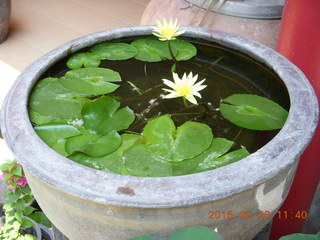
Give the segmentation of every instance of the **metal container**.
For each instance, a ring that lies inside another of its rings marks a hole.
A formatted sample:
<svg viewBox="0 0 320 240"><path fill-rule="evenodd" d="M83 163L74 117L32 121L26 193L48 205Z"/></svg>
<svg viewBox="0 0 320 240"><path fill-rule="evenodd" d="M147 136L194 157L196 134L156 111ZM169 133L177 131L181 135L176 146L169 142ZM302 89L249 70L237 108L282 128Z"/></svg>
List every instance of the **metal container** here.
<svg viewBox="0 0 320 240"><path fill-rule="evenodd" d="M31 188L41 208L57 228L67 237L72 240L86 240L90 239L121 240L148 233L159 234L169 234L179 229L191 226L206 226L217 230L227 240L251 240L274 216L288 193L301 154L313 136L318 120L318 104L314 92L307 79L299 69L278 53L262 45L239 36L214 30L191 27L185 32L184 37L199 39L235 51L268 69L285 85L290 97L290 109L287 121L279 133L266 145L251 155L237 162L218 169L200 173L176 177L148 178L126 176L103 172L80 165L58 154L44 143L34 131L28 116L27 105L30 92L43 73L59 61L72 53L101 42L127 37L136 37L150 35L152 28L140 26L95 33L69 42L57 48L30 65L18 78L6 99L1 112L1 130L5 140L17 159L22 163ZM211 220L212 211L219 211L222 217Z"/></svg>

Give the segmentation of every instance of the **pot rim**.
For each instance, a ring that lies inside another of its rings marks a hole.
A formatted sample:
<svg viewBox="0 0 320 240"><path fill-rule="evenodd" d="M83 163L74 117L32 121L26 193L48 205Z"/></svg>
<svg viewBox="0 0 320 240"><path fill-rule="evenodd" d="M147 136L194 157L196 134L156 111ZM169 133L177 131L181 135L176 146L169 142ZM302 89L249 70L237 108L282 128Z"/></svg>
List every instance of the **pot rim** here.
<svg viewBox="0 0 320 240"><path fill-rule="evenodd" d="M0 121L4 138L14 155L32 175L36 176L55 189L83 199L91 200L98 203L119 206L149 208L170 208L182 206L187 206L215 201L247 190L257 186L274 177L284 171L288 171L304 150L312 138L318 122L318 102L313 89L304 75L298 68L277 52L263 45L236 35L211 29L195 27L187 27L184 36L203 39L216 42L226 47L248 54L258 61L263 62L277 74L284 82L288 90L290 98L290 109L287 121L278 134L266 145L251 155L239 161L217 169L200 173L182 176L154 178L137 177L113 174L89 168L74 162L57 153L43 142L34 131L28 116L27 106L29 94L38 78L50 67L62 58L85 47L102 42L124 37L151 35L152 26L138 26L134 27L122 28L95 33L73 40L62 45L40 58L28 67L17 79L3 104Z"/></svg>

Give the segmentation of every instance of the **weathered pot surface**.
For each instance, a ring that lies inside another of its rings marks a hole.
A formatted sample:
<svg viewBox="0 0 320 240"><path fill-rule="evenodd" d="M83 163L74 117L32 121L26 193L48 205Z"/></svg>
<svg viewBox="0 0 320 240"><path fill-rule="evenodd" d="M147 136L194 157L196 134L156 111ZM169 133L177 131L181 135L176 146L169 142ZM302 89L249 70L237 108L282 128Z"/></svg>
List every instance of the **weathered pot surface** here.
<svg viewBox="0 0 320 240"><path fill-rule="evenodd" d="M278 135L262 148L243 160L215 170L196 174L175 177L153 178L145 178L117 175L88 168L63 157L47 146L37 135L33 129L28 116L27 108L28 98L33 85L46 70L59 60L74 52L94 44L123 37L150 35L152 27L134 27L101 32L86 36L67 43L47 54L31 65L20 75L7 97L2 109L1 124L3 136L16 157L23 165L32 190L40 206L56 227L71 240L103 239L122 240L146 233L165 234L190 226L206 226L217 229L225 239L251 239L272 219L262 215L270 212L272 217L281 205L288 192L301 154L311 139L318 121L318 106L314 91L301 71L282 56L267 47L235 35L207 29L189 27L184 36L212 41L250 56L274 71L282 79L288 90L290 97L290 110L288 120ZM210 211L228 212L232 215L218 219L209 219ZM243 210L249 214L248 219L242 219Z"/></svg>

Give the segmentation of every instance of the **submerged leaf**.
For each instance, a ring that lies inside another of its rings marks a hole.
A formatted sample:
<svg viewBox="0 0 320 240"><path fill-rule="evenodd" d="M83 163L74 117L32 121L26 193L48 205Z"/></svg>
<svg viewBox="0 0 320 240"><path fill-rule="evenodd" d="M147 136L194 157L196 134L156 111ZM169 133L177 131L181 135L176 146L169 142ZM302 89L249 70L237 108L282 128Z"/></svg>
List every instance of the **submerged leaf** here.
<svg viewBox="0 0 320 240"><path fill-rule="evenodd" d="M123 43L102 43L96 45L92 48L89 50L92 52L100 58L100 59L105 60L125 60L129 59L133 57L138 53L137 49L133 46L129 44Z"/></svg>
<svg viewBox="0 0 320 240"><path fill-rule="evenodd" d="M99 134L103 135L114 130L118 131L123 130L128 128L134 120L135 116L133 112L129 107L125 107L121 109L117 110L121 104L113 98L108 96L104 96L87 103L82 110L82 115L84 120L84 124L85 128L93 130Z"/></svg>
<svg viewBox="0 0 320 240"><path fill-rule="evenodd" d="M235 94L231 96L226 98L220 105L220 111L224 118L225 118L234 124L241 127L254 130L271 130L278 129L282 128L287 118L288 112L276 103L266 98L255 95L249 94Z"/></svg>
<svg viewBox="0 0 320 240"><path fill-rule="evenodd" d="M88 52L85 52L81 53L77 53L71 56L68 60L66 64L71 69L77 69L83 67L81 66L88 67L97 67L100 65L100 61L96 55L92 53Z"/></svg>

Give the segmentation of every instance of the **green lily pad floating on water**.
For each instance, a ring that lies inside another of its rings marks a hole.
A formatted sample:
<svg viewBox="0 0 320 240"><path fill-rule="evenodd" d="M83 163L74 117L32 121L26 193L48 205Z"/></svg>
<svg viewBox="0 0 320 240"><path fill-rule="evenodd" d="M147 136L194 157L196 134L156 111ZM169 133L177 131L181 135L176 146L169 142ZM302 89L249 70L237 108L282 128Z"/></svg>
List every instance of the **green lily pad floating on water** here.
<svg viewBox="0 0 320 240"><path fill-rule="evenodd" d="M137 49L133 46L129 44L123 43L102 43L96 45L89 50L102 60L125 60L129 59L133 57L138 53Z"/></svg>
<svg viewBox="0 0 320 240"><path fill-rule="evenodd" d="M224 99L222 103L220 103L220 109L222 116L234 124L241 127L254 130L273 130L282 128L288 116L288 112L278 104L266 98L255 95L249 94L235 94L231 96Z"/></svg>
<svg viewBox="0 0 320 240"><path fill-rule="evenodd" d="M38 83L33 90L30 96L29 102L29 106L31 110L43 116L49 116L55 118L74 119L76 118L81 119L81 110L84 104L90 100L86 98L80 94L67 89L62 86L57 78L47 78Z"/></svg>
<svg viewBox="0 0 320 240"><path fill-rule="evenodd" d="M71 70L66 73L64 77L60 78L59 81L64 87L72 91L83 94L94 96L111 93L117 89L119 85L110 82L120 82L121 80L119 73L110 69L102 68L97 68L91 67L89 68L84 68Z"/></svg>
<svg viewBox="0 0 320 240"><path fill-rule="evenodd" d="M102 156L98 157L94 157L84 153L78 152L70 156L68 158L80 164L93 168L101 170L108 172L111 172L124 175L129 175L129 173L122 162L122 158L123 152L132 146L135 142L141 138L141 135L129 134L121 134L121 144L117 150L109 154Z"/></svg>
<svg viewBox="0 0 320 240"><path fill-rule="evenodd" d="M85 153L91 156L103 156L113 152L120 146L121 142L121 138L119 134L114 130L104 135L99 135L89 131L85 129L81 129L81 135L73 137L67 139L65 146L66 152L70 155L76 152L80 152Z"/></svg>
<svg viewBox="0 0 320 240"><path fill-rule="evenodd" d="M85 128L92 130L99 134L103 135L110 132L114 130L119 131L126 129L131 125L135 118L134 112L128 107L123 107L125 108L118 109L121 103L111 97L107 96L103 96L88 103L83 106L82 113Z"/></svg>
<svg viewBox="0 0 320 240"><path fill-rule="evenodd" d="M138 53L135 58L142 61L152 62L156 62L168 59L172 59L169 50L167 42L151 39L139 39L130 43L138 49ZM183 40L178 39L170 41L172 52L175 57L178 61L188 60L196 55L197 51L196 47L192 44Z"/></svg>
<svg viewBox="0 0 320 240"><path fill-rule="evenodd" d="M138 51L137 55L135 57L137 60L149 62L158 62L167 59L171 59L171 56L168 48L168 44L165 42L152 39L137 39L130 44L135 47Z"/></svg>
<svg viewBox="0 0 320 240"><path fill-rule="evenodd" d="M98 67L100 64L100 60L95 54L88 52L84 52L82 53L77 53L71 56L68 60L66 64L71 69L77 69L83 67L81 66L88 67Z"/></svg>
<svg viewBox="0 0 320 240"><path fill-rule="evenodd" d="M66 139L70 137L76 136L81 134L79 130L75 127L70 125L64 124L43 124L45 125L41 125L34 127L35 130L42 140L52 148L59 153L64 156L70 155L66 152L65 147Z"/></svg>
<svg viewBox="0 0 320 240"><path fill-rule="evenodd" d="M320 240L320 232L316 233L318 234L306 234L298 233L285 236L280 238L279 240Z"/></svg>
<svg viewBox="0 0 320 240"><path fill-rule="evenodd" d="M175 39L177 40L170 41L171 47L174 53L175 52L176 52L175 57L178 61L183 61L188 60L195 56L197 54L197 50L195 46L189 42L179 39Z"/></svg>

